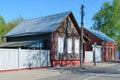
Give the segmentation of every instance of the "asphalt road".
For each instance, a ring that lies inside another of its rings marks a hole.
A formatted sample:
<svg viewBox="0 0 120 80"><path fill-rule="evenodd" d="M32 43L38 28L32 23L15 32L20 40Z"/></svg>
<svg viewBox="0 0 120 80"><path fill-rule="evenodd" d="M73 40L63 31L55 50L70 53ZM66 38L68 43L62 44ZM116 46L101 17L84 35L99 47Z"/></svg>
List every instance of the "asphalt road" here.
<svg viewBox="0 0 120 80"><path fill-rule="evenodd" d="M103 80L101 79L106 80L120 80L120 63L97 63L96 67L93 66L93 64L85 66L86 67L82 69L78 67L66 67L50 68L43 68L39 69L23 70L12 71L4 72L0 72L0 80Z"/></svg>
<svg viewBox="0 0 120 80"><path fill-rule="evenodd" d="M101 67L95 67L84 69L75 68L71 68L67 69L68 68L64 69L65 68L61 69L63 68L57 68L55 69L60 70L61 74L61 75L54 76L46 78L40 79L36 79L39 80L120 80L120 63L114 65L113 66Z"/></svg>

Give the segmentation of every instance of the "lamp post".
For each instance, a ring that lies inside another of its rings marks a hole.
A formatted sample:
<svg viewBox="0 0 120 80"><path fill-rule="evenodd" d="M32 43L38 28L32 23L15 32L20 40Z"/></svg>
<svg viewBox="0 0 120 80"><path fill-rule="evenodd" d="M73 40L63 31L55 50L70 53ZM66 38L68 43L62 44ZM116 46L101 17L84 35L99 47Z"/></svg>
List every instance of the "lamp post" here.
<svg viewBox="0 0 120 80"><path fill-rule="evenodd" d="M94 46L93 57L94 66L96 66L96 44L98 43L94 42Z"/></svg>

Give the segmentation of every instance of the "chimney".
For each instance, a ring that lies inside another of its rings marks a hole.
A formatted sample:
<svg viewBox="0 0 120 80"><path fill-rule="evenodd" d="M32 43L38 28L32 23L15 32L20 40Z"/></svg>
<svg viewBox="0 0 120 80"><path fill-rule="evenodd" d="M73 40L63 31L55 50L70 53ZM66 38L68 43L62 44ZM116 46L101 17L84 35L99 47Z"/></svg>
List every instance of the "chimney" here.
<svg viewBox="0 0 120 80"><path fill-rule="evenodd" d="M89 28L94 30L94 28L92 27Z"/></svg>
<svg viewBox="0 0 120 80"><path fill-rule="evenodd" d="M97 30L101 32L101 29Z"/></svg>

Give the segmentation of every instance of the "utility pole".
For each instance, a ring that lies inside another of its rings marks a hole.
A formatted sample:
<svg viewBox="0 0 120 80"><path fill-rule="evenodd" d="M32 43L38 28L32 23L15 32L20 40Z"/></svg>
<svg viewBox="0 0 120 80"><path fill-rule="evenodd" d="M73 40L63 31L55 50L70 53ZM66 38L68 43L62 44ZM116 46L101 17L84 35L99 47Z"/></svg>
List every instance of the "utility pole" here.
<svg viewBox="0 0 120 80"><path fill-rule="evenodd" d="M81 5L81 28L80 32L81 30L80 35L80 67L82 67L83 63L83 29L84 25L83 21L84 13L84 5Z"/></svg>
<svg viewBox="0 0 120 80"><path fill-rule="evenodd" d="M95 41L93 48L94 48L93 55L94 66L96 66L96 45L97 43Z"/></svg>

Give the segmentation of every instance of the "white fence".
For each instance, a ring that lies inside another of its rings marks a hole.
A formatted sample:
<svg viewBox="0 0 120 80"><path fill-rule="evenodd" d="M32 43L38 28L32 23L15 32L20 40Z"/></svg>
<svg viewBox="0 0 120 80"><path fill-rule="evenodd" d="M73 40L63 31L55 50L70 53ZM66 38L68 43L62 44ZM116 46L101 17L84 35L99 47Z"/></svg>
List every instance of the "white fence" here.
<svg viewBox="0 0 120 80"><path fill-rule="evenodd" d="M33 50L19 49L0 49L0 70L5 70L18 69L27 68L42 67L51 66L50 63L50 51L48 50Z"/></svg>

